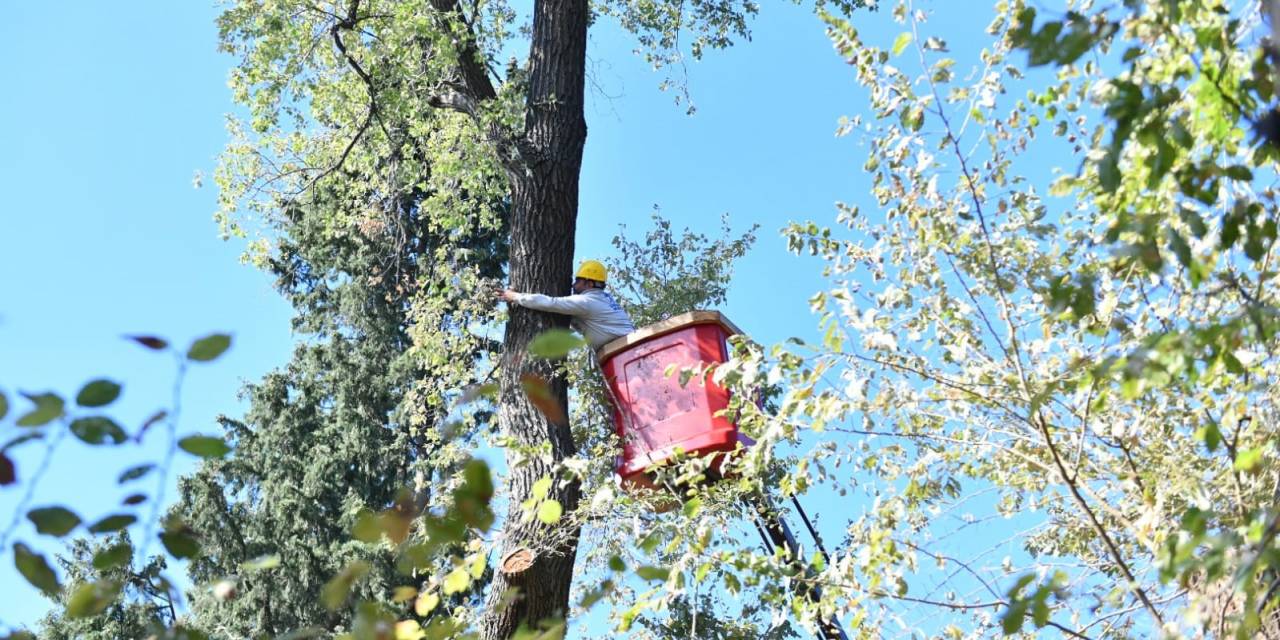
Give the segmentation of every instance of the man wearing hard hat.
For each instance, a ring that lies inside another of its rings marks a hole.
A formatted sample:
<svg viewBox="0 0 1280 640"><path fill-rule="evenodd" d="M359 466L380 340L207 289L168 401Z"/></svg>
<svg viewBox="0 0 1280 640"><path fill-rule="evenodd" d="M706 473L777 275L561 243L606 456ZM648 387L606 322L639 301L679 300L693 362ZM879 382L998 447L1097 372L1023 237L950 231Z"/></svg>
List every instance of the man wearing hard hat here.
<svg viewBox="0 0 1280 640"><path fill-rule="evenodd" d="M635 327L628 315L606 290L607 271L601 262L593 260L585 260L577 271L572 287L572 295L560 297L531 293L522 293L507 289L496 291L497 298L528 308L572 316L571 325L586 339L592 349L598 349L610 341L635 331Z"/></svg>

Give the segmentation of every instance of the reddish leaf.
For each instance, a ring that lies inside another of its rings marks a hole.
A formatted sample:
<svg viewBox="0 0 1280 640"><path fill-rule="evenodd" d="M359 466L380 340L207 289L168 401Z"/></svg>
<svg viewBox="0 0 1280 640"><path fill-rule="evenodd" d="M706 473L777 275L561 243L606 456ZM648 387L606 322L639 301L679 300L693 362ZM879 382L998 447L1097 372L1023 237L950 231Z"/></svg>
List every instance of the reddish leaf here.
<svg viewBox="0 0 1280 640"><path fill-rule="evenodd" d="M565 414L558 400L545 380L533 374L523 374L521 378L521 385L530 402L551 422L557 424L563 424L567 421Z"/></svg>
<svg viewBox="0 0 1280 640"><path fill-rule="evenodd" d="M168 347L168 341L154 336L136 335L125 337L136 342L147 348L154 350L162 350Z"/></svg>
<svg viewBox="0 0 1280 640"><path fill-rule="evenodd" d="M16 481L16 473L14 463L2 452L0 452L0 486L12 484Z"/></svg>

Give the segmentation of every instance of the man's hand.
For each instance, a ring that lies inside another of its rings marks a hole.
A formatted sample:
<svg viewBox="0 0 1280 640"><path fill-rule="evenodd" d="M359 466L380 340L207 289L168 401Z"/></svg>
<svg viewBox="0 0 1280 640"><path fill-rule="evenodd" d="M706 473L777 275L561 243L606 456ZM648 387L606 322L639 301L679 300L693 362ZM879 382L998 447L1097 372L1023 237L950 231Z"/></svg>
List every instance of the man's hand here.
<svg viewBox="0 0 1280 640"><path fill-rule="evenodd" d="M494 291L495 298L502 301L515 302L518 293L509 289L499 289Z"/></svg>

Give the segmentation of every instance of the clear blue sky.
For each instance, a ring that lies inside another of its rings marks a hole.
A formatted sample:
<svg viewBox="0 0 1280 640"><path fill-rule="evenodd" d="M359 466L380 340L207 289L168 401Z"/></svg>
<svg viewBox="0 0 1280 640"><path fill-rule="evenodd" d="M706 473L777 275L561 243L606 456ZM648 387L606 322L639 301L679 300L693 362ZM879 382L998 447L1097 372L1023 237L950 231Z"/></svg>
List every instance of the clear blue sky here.
<svg viewBox="0 0 1280 640"><path fill-rule="evenodd" d="M223 115L233 109L224 83L233 60L216 52L215 8L202 3L149 1L124 3L15 3L0 23L0 52L5 60L5 99L0 101L0 137L8 152L0 156L0 275L0 388L12 399L16 390L73 392L86 380L105 375L125 383L125 393L114 412L131 431L170 398L174 363L120 339L123 333L155 333L182 344L211 331L232 332L233 348L222 360L192 369L183 394L182 433L215 432L214 416L241 412L239 386L286 362L293 342L288 323L291 311L273 291L268 276L238 262L242 244L219 241L212 219L214 187L193 188L194 173L210 174L226 138ZM593 31L590 55L593 84L577 243L581 259L605 252L620 222L642 233L655 204L678 225L713 233L725 211L739 230L760 223L758 248L741 264L725 313L762 343L816 334L806 299L823 286L814 261L789 256L777 231L790 219L832 220L837 199L870 205L860 168L865 153L850 139L834 138L837 119L861 108L851 69L833 52L817 17L788 3L764 3L752 41L688 66L688 78L699 113L692 118L656 87L661 80L630 52L634 43L603 22ZM158 430L141 446L93 449L69 438L62 443L31 505L68 504L89 520L121 510L115 476L136 461L156 459L164 436ZM35 622L49 605L13 571L11 550L0 550L0 629ZM0 490L0 527L5 527L40 458L40 445L26 445L15 453L21 485ZM861 14L857 22L886 45L900 29L884 14ZM15 535L51 555L59 543L38 537L24 520ZM0 443L18 432L11 416L0 425ZM181 456L178 472L191 465Z"/></svg>

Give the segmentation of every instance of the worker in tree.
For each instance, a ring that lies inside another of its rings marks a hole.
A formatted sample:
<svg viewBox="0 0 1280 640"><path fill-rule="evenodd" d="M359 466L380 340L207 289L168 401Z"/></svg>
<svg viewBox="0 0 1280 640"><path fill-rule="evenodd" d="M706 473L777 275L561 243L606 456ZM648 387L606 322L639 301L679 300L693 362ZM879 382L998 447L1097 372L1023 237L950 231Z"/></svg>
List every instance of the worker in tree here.
<svg viewBox="0 0 1280 640"><path fill-rule="evenodd" d="M572 287L572 295L556 297L532 293L522 293L507 289L494 292L498 298L527 308L572 316L571 324L587 341L593 350L597 350L607 342L635 331L635 327L628 315L606 290L607 272L603 264L594 260L585 260L577 271Z"/></svg>

